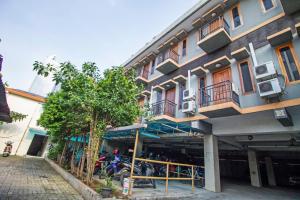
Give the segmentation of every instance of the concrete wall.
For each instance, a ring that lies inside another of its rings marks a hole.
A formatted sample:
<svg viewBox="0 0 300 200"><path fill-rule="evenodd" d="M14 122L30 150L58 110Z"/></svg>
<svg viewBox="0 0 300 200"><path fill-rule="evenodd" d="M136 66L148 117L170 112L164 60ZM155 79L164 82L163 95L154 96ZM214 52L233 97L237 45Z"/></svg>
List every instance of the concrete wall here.
<svg viewBox="0 0 300 200"><path fill-rule="evenodd" d="M0 151L1 155L5 146L5 141L13 141L12 155L16 154L22 156L26 154L31 143L33 135L29 134L29 128L33 128L43 130L40 126L37 125L37 121L39 118L42 111L42 104L38 102L12 94L7 94L7 101L11 111L13 111L27 115L27 117L21 121L1 125L0 130ZM19 146L18 152L16 153L18 146ZM23 136L23 141L22 139Z"/></svg>

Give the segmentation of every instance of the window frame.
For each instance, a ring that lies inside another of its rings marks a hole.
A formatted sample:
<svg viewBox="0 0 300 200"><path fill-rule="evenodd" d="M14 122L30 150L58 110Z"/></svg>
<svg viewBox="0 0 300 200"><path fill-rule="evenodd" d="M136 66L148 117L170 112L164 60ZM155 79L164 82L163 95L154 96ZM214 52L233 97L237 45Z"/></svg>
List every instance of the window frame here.
<svg viewBox="0 0 300 200"><path fill-rule="evenodd" d="M244 24L242 15L240 7L240 3L237 4L231 7L230 11L231 25L231 29L234 30L239 28L243 26ZM234 23L233 12L232 12L234 8L237 8L241 24L239 26L235 27Z"/></svg>
<svg viewBox="0 0 300 200"><path fill-rule="evenodd" d="M207 77L205 76L200 76L202 77L198 77L198 85L197 89L198 87L198 91L201 91L201 85L200 82L201 84L201 79L205 79L203 80L204 82L204 86L203 87L204 89L207 85ZM202 104L201 99L201 92L197 92L199 93L198 99L199 97L199 99L197 103L201 108L201 102Z"/></svg>
<svg viewBox="0 0 300 200"><path fill-rule="evenodd" d="M182 103L184 102L183 97L183 92L185 89L186 91L186 83L179 83L178 92L179 90L178 94L179 92L178 104L178 110L182 110ZM181 91L181 86L182 87L183 87L185 88ZM180 92L181 92L182 92L181 94ZM182 96L182 100L181 98Z"/></svg>
<svg viewBox="0 0 300 200"><path fill-rule="evenodd" d="M155 71L156 66L155 68L156 60L156 56L153 60L152 58L151 64L150 68L151 66L150 70L150 74L148 75L152 75L156 72Z"/></svg>
<svg viewBox="0 0 300 200"><path fill-rule="evenodd" d="M186 57L187 55L187 38L185 38L182 40L182 44L181 53L182 57ZM185 50L185 55L183 55L183 48L184 40L186 45Z"/></svg>
<svg viewBox="0 0 300 200"><path fill-rule="evenodd" d="M268 10L267 11L264 5L263 0L258 0L260 1L260 5L263 12L264 13L266 13L276 8L277 6L277 4L275 0L271 0L273 4L273 7Z"/></svg>
<svg viewBox="0 0 300 200"><path fill-rule="evenodd" d="M241 88L242 90L242 94L245 95L251 94L256 92L256 87L254 79L253 71L252 68L253 70L252 64L249 58L248 58L241 60L238 62L237 63L239 74ZM251 82L253 90L254 91L246 92L244 86L244 82L242 74L241 65L243 63L244 63L247 62L248 64L248 68L250 75Z"/></svg>
<svg viewBox="0 0 300 200"><path fill-rule="evenodd" d="M299 73L300 73L300 66L298 57L293 46L292 42L288 42L286 43L281 45L277 47L276 48L276 52L278 61L282 74L283 75L285 76L287 85L295 84L300 83L300 80L290 81L288 78L287 72L284 65L280 52L280 49L285 47L289 47L294 60L296 65L296 67Z"/></svg>

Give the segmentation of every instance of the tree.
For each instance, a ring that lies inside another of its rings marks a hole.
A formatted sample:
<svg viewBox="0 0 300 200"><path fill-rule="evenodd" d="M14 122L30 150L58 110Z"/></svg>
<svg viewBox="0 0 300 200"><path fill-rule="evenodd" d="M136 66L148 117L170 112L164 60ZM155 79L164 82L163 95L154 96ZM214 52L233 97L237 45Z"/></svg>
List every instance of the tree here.
<svg viewBox="0 0 300 200"><path fill-rule="evenodd" d="M48 76L52 71L55 83L61 84L61 90L50 95L44 106L44 111L41 117L41 125L50 130L50 133L57 136L60 140L64 139L66 131L71 130L81 131L89 126L89 138L87 150L87 175L86 179L88 184L91 182L95 164L101 142L102 137L107 127L117 127L132 124L141 113L140 107L138 105L136 97L141 91L135 82L135 76L133 71L125 71L124 67L115 67L105 71L102 78L95 63L88 62L83 64L81 71L69 62L62 63L57 69L50 65L45 66L41 63L36 61L33 68L41 75Z"/></svg>
<svg viewBox="0 0 300 200"><path fill-rule="evenodd" d="M13 122L20 121L21 121L28 116L26 115L18 112L12 111L10 111L10 115L12 119ZM0 121L0 125L4 124L2 123L5 123Z"/></svg>

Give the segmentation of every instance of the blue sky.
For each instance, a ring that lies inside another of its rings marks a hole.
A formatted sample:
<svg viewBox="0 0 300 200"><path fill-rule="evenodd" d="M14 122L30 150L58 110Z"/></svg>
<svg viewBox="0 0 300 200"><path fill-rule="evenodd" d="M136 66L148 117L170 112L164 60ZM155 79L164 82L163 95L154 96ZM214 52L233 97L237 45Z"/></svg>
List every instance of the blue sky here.
<svg viewBox="0 0 300 200"><path fill-rule="evenodd" d="M60 62L68 60L78 66L87 61L92 61L97 63L101 70L114 65L120 65L155 36L191 7L199 1L197 0L0 0L0 38L3 40L0 44L0 54L4 55L3 76L3 80L8 82L11 87L26 90L27 91L36 73L32 71L32 65L35 60L44 61L47 56L55 54Z"/></svg>

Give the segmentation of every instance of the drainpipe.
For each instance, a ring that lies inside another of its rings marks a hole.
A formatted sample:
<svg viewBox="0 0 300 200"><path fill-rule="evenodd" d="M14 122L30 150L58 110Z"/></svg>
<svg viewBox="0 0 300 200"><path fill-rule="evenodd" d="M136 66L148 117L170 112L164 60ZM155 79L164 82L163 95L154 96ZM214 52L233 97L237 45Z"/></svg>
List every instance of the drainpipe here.
<svg viewBox="0 0 300 200"><path fill-rule="evenodd" d="M152 104L153 92L153 86L151 86L150 97L149 102L149 106L153 105Z"/></svg>
<svg viewBox="0 0 300 200"><path fill-rule="evenodd" d="M191 72L192 71L188 70L188 89L190 92L191 88Z"/></svg>
<svg viewBox="0 0 300 200"><path fill-rule="evenodd" d="M253 43L249 43L249 45L250 51L254 66L257 66L258 64L257 59L253 45Z"/></svg>

